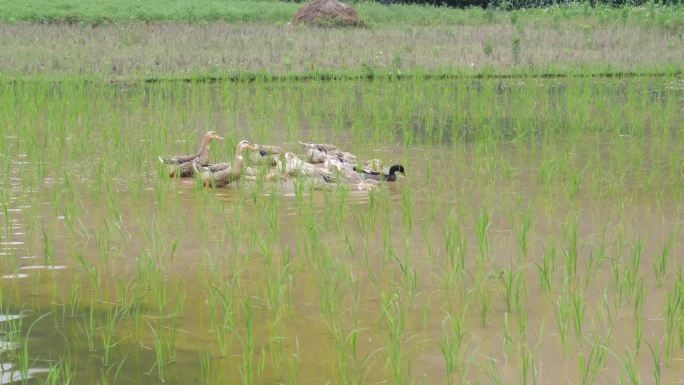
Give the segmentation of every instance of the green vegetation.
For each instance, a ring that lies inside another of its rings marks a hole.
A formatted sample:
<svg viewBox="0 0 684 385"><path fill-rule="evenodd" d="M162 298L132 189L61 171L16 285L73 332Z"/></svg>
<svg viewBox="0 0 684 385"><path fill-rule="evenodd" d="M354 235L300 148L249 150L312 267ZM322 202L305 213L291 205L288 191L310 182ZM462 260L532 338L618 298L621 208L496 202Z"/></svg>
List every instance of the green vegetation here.
<svg viewBox="0 0 684 385"><path fill-rule="evenodd" d="M205 383L276 384L325 383L528 383L671 383L684 376L684 283L681 228L684 188L681 79L673 76L621 78L407 80L220 83L109 83L84 81L3 81L0 85L0 254L2 315L0 329L6 359L23 376L47 383L170 384ZM408 177L369 193L340 189L317 191L296 183L243 182L228 189L206 190L192 181L170 180L155 160L158 154L192 152L206 129L215 129L227 139L211 148L213 160L231 159L236 143L244 138L297 150L297 140L330 141L360 156L405 164Z"/></svg>
<svg viewBox="0 0 684 385"><path fill-rule="evenodd" d="M0 0L0 20L6 21L61 22L95 24L114 22L118 23L164 21L195 22L245 22L288 23L303 3L277 1L165 0L140 1L134 0L106 0L94 2L83 0L28 0L21 2L9 0ZM603 6L594 7L581 3L543 8L512 11L486 10L477 7L464 9L415 5L399 5L385 6L374 1L353 3L361 18L370 26L401 25L485 25L505 22L528 24L556 24L561 20L590 25L620 24L634 26L669 28L676 31L684 27L684 9L680 6L661 6L651 3L641 7L629 6L615 8Z"/></svg>
<svg viewBox="0 0 684 385"><path fill-rule="evenodd" d="M637 7L593 7L577 4L539 9L505 10L473 8L462 9L409 5L385 6L371 1L354 4L368 28L317 28L289 25L289 21L301 4L284 2L140 1L129 2L41 1L17 2L0 0L0 78L67 80L75 77L101 81L180 79L340 79L415 77L450 77L504 75L572 75L677 74L682 72L684 60L684 7L648 5Z"/></svg>
<svg viewBox="0 0 684 385"><path fill-rule="evenodd" d="M684 377L684 283L683 244L684 140L683 123L684 8L680 6L597 7L581 4L515 11L354 3L368 27L350 29L295 27L287 23L302 4L266 1L162 1L0 0L0 348L3 355L2 380L56 384L376 384L529 384L674 383ZM363 158L404 164L408 176L370 191L354 191L347 186L318 190L303 181L266 182L261 168L255 182L241 181L223 189L205 189L198 181L169 179L157 155L195 152L198 138L209 129L227 138L212 145L212 161L232 160L236 145L242 138L299 152L298 141L331 142Z"/></svg>
<svg viewBox="0 0 684 385"><path fill-rule="evenodd" d="M19 79L69 80L83 78L98 81L135 81L143 79L322 79L346 79L428 77L460 77L502 75L534 76L545 75L565 75L678 74L684 69L684 42L682 34L659 28L636 28L622 25L592 26L562 20L555 26L542 24L512 25L505 22L488 25L458 25L434 27L383 27L375 29L321 29L261 24L211 24L204 26L174 23L108 25L89 27L75 25L22 23L14 24L0 23L0 77Z"/></svg>

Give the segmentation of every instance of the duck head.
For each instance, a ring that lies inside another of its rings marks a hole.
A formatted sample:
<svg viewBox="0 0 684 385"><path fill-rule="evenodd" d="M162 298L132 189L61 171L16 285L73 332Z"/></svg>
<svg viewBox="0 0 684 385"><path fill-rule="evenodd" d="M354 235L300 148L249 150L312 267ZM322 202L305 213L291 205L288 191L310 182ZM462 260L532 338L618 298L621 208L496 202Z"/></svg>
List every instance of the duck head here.
<svg viewBox="0 0 684 385"><path fill-rule="evenodd" d="M205 134L205 139L206 137L209 141L213 140L217 140L220 141L224 140L224 138L220 136L214 131L210 131Z"/></svg>
<svg viewBox="0 0 684 385"><path fill-rule="evenodd" d="M236 148L236 156L237 156L241 157L245 149L246 150L254 151L258 150L258 148L247 140L243 140L238 143L238 144Z"/></svg>
<svg viewBox="0 0 684 385"><path fill-rule="evenodd" d="M389 175L392 175L396 173L396 172L400 172L403 175L405 175L404 167L401 165L394 165L390 167L389 171Z"/></svg>

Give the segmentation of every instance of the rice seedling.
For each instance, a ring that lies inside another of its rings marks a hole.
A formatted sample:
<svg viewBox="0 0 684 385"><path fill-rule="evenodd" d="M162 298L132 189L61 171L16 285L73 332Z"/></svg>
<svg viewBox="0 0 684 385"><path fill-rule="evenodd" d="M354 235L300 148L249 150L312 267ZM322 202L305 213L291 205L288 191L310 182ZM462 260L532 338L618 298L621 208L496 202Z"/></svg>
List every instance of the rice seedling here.
<svg viewBox="0 0 684 385"><path fill-rule="evenodd" d="M481 306L480 307L481 311L480 312L480 316L482 327L486 327L489 312L491 307L491 301L489 293L487 286L483 285L480 289L480 302Z"/></svg>
<svg viewBox="0 0 684 385"><path fill-rule="evenodd" d="M405 363L404 353L402 346L404 341L405 325L405 316L403 312L401 301L396 294L387 297L383 306L383 312L388 328L389 338L387 349L387 367L395 383L400 384L404 383L405 379L404 377ZM455 352L455 347L449 341L448 345L450 348L446 353L451 353ZM450 355L444 358L450 361L452 356Z"/></svg>
<svg viewBox="0 0 684 385"><path fill-rule="evenodd" d="M653 361L654 365L653 372L654 377L654 381L656 385L660 385L662 376L661 369L662 365L658 346L654 349L652 345L648 344L649 348Z"/></svg>
<svg viewBox="0 0 684 385"><path fill-rule="evenodd" d="M526 262L528 253L528 245L529 235L530 229L532 225L532 212L533 208L529 204L527 209L523 216L518 236L518 240L520 251L520 256L519 263L522 264Z"/></svg>
<svg viewBox="0 0 684 385"><path fill-rule="evenodd" d="M624 367L630 382L635 385L641 384L641 381L638 368L635 359L636 353L632 352L633 351L628 351L623 361Z"/></svg>
<svg viewBox="0 0 684 385"><path fill-rule="evenodd" d="M515 294L515 304L516 316L518 321L519 331L519 337L521 341L525 341L529 314L528 305L528 295L524 272L517 274Z"/></svg>
<svg viewBox="0 0 684 385"><path fill-rule="evenodd" d="M665 323L665 333L664 340L665 349L664 356L666 365L668 366L672 364L672 357L675 346L677 329L678 323L680 322L681 314L682 301L684 301L684 295L683 297L681 291L676 288L671 292L667 293L666 297L664 313Z"/></svg>
<svg viewBox="0 0 684 385"><path fill-rule="evenodd" d="M290 358L288 376L288 384L293 385L298 383L299 373L299 368L301 360L300 353L300 347L299 340L297 337L295 340L295 352L292 353Z"/></svg>
<svg viewBox="0 0 684 385"><path fill-rule="evenodd" d="M578 258L578 226L576 221L577 220L569 217L567 222L565 223L564 230L566 241L569 244L565 250L566 265L565 263L565 272L569 278L574 279L576 275Z"/></svg>
<svg viewBox="0 0 684 385"><path fill-rule="evenodd" d="M583 334L582 329L582 325L584 321L586 306L584 297L584 293L577 291L572 295L573 322L574 329L576 337L578 342L582 341Z"/></svg>
<svg viewBox="0 0 684 385"><path fill-rule="evenodd" d="M500 375L497 370L495 362L497 362L491 357L488 358L487 364L483 365L482 369L485 373L493 385L502 385L503 383Z"/></svg>
<svg viewBox="0 0 684 385"><path fill-rule="evenodd" d="M449 314L442 322L442 337L440 345L440 349L446 365L446 369L447 383L452 385L455 381L455 376L459 366L460 357L465 335L465 321L464 317L467 311L467 305L461 314L453 316Z"/></svg>
<svg viewBox="0 0 684 385"><path fill-rule="evenodd" d="M541 288L549 295L551 291L551 283L552 275L555 270L556 262L556 250L554 246L549 246L545 251L542 257L541 263L537 264L537 266Z"/></svg>
<svg viewBox="0 0 684 385"><path fill-rule="evenodd" d="M480 212L477 218L476 228L476 232L479 250L480 251L479 255L480 255L479 263L483 266L490 261L490 242L488 233L490 225L490 213L482 211L484 212Z"/></svg>
<svg viewBox="0 0 684 385"><path fill-rule="evenodd" d="M509 266L500 273L500 278L504 287L505 298L506 308L507 312L511 312L514 299L514 286L518 282L517 275L513 271L513 267L509 265Z"/></svg>
<svg viewBox="0 0 684 385"><path fill-rule="evenodd" d="M556 319L558 325L559 335L562 343L564 354L568 355L568 340L567 342L570 321L571 301L572 303L568 287L568 281L565 280L557 300ZM583 315L583 304L580 303L580 306L575 313L577 318ZM581 319L579 325L581 327ZM579 334L577 338L580 338Z"/></svg>
<svg viewBox="0 0 684 385"><path fill-rule="evenodd" d="M634 312L636 320L636 339L635 346L637 355L639 353L642 339L643 332L644 312L644 301L647 294L647 290L645 282L643 278L639 280L635 295L634 308Z"/></svg>
<svg viewBox="0 0 684 385"><path fill-rule="evenodd" d="M600 371L604 368L607 362L607 352L602 342L591 342L590 346L591 346L588 357L581 351L579 358L579 363L581 376L580 379L582 385L590 385L595 383Z"/></svg>
<svg viewBox="0 0 684 385"><path fill-rule="evenodd" d="M520 348L521 355L520 384L529 384L531 378L533 384L536 384L535 367L534 361L533 357L531 353L524 344L521 350Z"/></svg>
<svg viewBox="0 0 684 385"><path fill-rule="evenodd" d="M656 280L659 286L662 286L667 272L668 259L672 250L674 239L675 239L676 231L673 230L670 234L667 240L659 257L653 261L652 265Z"/></svg>

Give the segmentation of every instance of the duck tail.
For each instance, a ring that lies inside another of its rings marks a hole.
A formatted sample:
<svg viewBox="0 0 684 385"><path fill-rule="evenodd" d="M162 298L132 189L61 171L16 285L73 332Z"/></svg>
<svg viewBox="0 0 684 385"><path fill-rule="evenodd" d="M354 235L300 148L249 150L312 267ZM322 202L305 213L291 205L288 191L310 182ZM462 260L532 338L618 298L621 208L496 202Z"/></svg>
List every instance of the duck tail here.
<svg viewBox="0 0 684 385"><path fill-rule="evenodd" d="M322 169L318 169L319 174L321 175L326 183L335 183L335 176L330 172L326 170Z"/></svg>

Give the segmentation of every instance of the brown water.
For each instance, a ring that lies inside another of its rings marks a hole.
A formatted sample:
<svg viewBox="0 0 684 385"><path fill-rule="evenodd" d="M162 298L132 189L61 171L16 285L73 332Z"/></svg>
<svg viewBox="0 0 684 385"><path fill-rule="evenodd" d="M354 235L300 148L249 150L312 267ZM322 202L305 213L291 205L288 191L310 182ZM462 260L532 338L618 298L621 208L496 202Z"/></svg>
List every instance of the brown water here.
<svg viewBox="0 0 684 385"><path fill-rule="evenodd" d="M27 344L32 369L68 362L80 383L136 384L145 382L194 383L324 384L329 383L446 383L447 369L441 347L445 333L454 334L452 322L462 315L463 344L455 358L454 383L490 383L485 369L492 360L503 383L581 383L581 360L588 360L593 341L604 347L607 363L598 370L595 384L629 383L624 363L627 352L635 352L636 317L633 294L623 287L640 239L644 242L636 277L643 280L643 336L635 364L643 383L655 383L649 344L664 354L666 296L674 290L675 275L682 269L681 194L681 108L671 110L672 133L637 136L582 132L545 139L477 141L451 144L403 144L374 139L364 143L329 129L340 146L363 157L405 164L408 176L372 192L343 190L301 192L291 183L242 183L219 191L201 189L191 180L167 180L150 155L141 168L107 176L103 183L92 170L104 163L72 166L76 160L63 160L65 173L48 171L40 187L26 188L26 173L35 172L30 155L8 152L8 173L0 243L3 314L23 314L22 336L38 316L52 312L33 327ZM576 338L571 305L565 353L557 322L565 278L569 298L581 298L585 309L580 338ZM671 363L662 366L662 384L684 383L684 349L681 342L684 318L679 318ZM448 237L459 228L465 259L465 275L449 262ZM160 375L154 336L174 342L175 356ZM657 284L652 267L670 236L674 238L663 285ZM549 249L557 252L548 293L541 288L539 266ZM234 319L226 324L223 349L214 319L223 322L219 291L233 304ZM135 109L119 140L133 148L141 136L133 130L143 119ZM101 160L125 171L123 151L100 147ZM521 297L507 305L504 276L510 266ZM107 317L129 299L139 316L128 313L107 329ZM176 135L156 146L177 151L189 149L197 135L189 135L174 145ZM479 246L477 224L484 212L489 219L485 256ZM298 151L295 141L265 140L268 130L258 132L256 140ZM249 115L244 125L227 132L235 142L250 135ZM176 113L167 105L146 107L145 117ZM282 138L299 135L308 140L312 131L290 132L287 125L271 137ZM521 252L520 231L527 214L529 221L526 253ZM21 148L22 138L8 134L3 139L5 148ZM110 362L104 363L103 336L112 334ZM208 93L217 120L222 120L225 101L211 99ZM575 275L568 273L566 262L575 249L578 255ZM205 107L189 107L187 121L198 119ZM597 122L611 104L595 106ZM483 294L490 304L486 320L482 321ZM593 256L605 255L598 266L587 268ZM572 248L572 225L577 224L576 248ZM88 333L94 334L94 351L88 351ZM645 100L644 109L658 104L659 100ZM75 148L65 158L78 159ZM120 113L115 109L101 111L104 115ZM334 117L312 116L323 121Z"/></svg>

